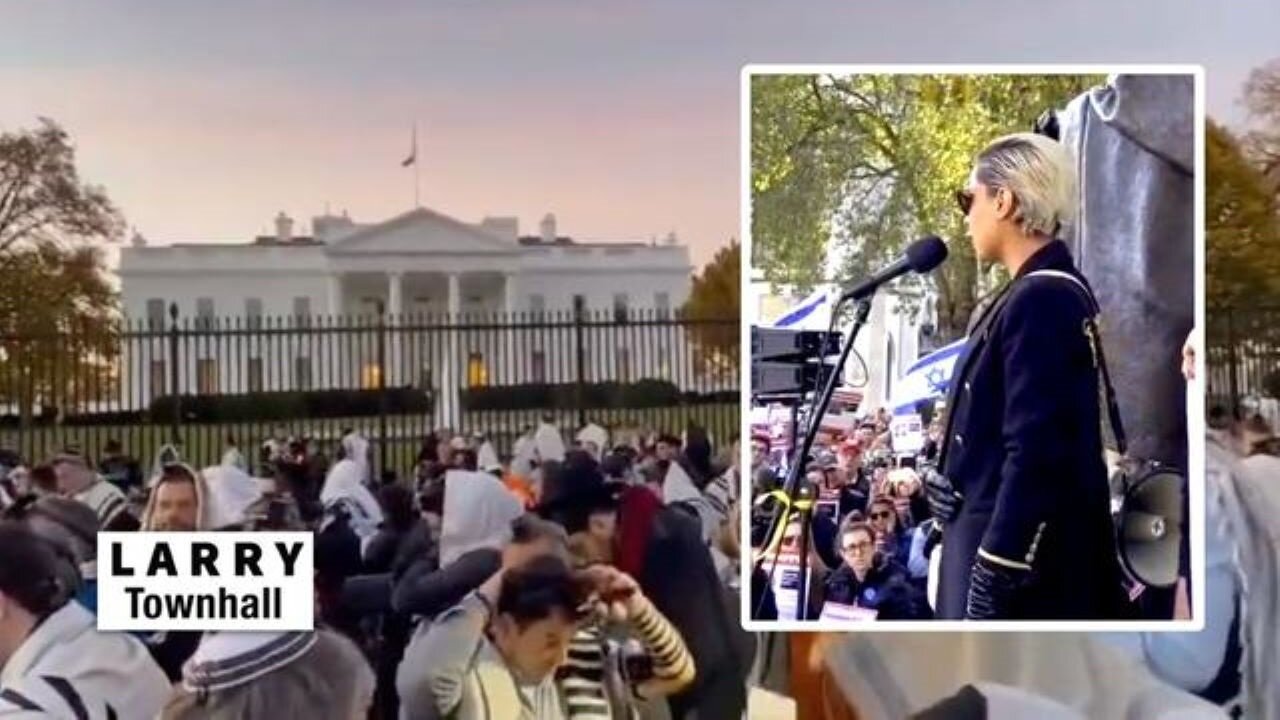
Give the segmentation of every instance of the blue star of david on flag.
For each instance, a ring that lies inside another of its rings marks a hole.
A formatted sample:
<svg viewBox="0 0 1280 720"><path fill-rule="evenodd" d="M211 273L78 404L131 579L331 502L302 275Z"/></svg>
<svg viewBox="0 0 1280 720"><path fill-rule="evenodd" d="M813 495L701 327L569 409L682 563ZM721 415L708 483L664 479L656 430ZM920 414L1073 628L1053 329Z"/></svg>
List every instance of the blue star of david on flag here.
<svg viewBox="0 0 1280 720"><path fill-rule="evenodd" d="M890 406L896 415L915 414L917 403L926 400L943 397L947 392L956 360L965 346L967 338L962 338L916 361L908 369L895 384L893 395L890 400Z"/></svg>

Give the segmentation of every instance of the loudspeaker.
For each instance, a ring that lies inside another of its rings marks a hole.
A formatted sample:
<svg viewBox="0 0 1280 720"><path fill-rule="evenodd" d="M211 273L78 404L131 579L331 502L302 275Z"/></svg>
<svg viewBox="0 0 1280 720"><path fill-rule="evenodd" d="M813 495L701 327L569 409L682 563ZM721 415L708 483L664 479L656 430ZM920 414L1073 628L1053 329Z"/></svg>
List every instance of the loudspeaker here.
<svg viewBox="0 0 1280 720"><path fill-rule="evenodd" d="M1124 490L1116 518L1117 546L1122 566L1133 578L1150 587L1169 587L1175 585L1179 575L1180 553L1184 520L1183 503L1186 481L1182 474L1168 467L1152 463L1146 465L1141 472L1128 475L1122 483Z"/></svg>

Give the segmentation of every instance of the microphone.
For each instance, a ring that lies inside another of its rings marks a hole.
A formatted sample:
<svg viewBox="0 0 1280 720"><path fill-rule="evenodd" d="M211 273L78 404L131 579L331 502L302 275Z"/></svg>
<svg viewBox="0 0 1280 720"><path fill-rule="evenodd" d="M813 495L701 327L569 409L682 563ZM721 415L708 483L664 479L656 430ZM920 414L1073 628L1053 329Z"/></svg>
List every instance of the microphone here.
<svg viewBox="0 0 1280 720"><path fill-rule="evenodd" d="M849 300L861 300L873 294L880 286L908 273L928 273L938 266L946 259L948 252L946 244L936 236L929 236L912 242L898 260L845 291L840 298L842 302Z"/></svg>

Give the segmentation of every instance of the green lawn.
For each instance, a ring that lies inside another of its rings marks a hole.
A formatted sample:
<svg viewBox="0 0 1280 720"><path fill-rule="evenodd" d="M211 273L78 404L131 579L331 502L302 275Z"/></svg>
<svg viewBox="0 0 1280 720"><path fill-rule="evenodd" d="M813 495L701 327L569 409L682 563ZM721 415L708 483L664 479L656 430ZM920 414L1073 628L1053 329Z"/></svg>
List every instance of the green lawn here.
<svg viewBox="0 0 1280 720"><path fill-rule="evenodd" d="M378 415L355 418L299 419L276 422L213 424L187 424L180 427L184 458L200 466L217 463L224 449L224 439L231 433L246 456L254 460L259 446L281 424L291 433L306 433L319 439L326 452L331 453L344 428L354 427L376 442L381 424ZM119 440L127 452L150 466L159 449L170 439L170 425L141 425L54 427L0 430L0 446L17 450L25 458L40 461L73 444L96 459L109 439ZM626 431L640 429L681 433L690 419L707 428L718 445L739 432L740 407L730 404L638 409L595 409L586 412L586 419ZM484 431L493 439L500 453L507 454L523 426L537 423L542 411L481 411L461 413L462 432ZM423 437L433 428L432 418L424 415L388 415L385 420L388 440L388 466L402 472L411 467ZM577 411L556 411L556 421L568 436L578 425Z"/></svg>

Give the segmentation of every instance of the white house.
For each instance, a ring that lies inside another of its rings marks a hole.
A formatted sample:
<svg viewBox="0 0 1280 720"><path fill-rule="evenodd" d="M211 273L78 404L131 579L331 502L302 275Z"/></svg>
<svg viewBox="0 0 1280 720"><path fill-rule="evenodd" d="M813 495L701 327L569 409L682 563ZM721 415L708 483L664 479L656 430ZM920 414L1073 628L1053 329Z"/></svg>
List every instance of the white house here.
<svg viewBox="0 0 1280 720"><path fill-rule="evenodd" d="M312 236L295 236L291 219L282 213L276 219L276 234L240 244L181 243L155 247L138 237L122 251L118 271L125 315L168 328L169 307L175 303L180 317L224 329L226 319L256 328L263 318L287 318L280 327L296 330L276 338L239 337L229 333L218 342L242 345L230 357L222 350L183 349L179 390L205 393L371 386L385 372L368 342L334 353L332 345L351 335L323 330L337 316L375 317L381 309L392 328L385 369L387 385L454 388L462 385L573 381L577 367L560 356L573 348L551 331L480 329L480 323L511 323L510 313L569 313L577 305L588 311L671 311L683 304L690 292L692 269L688 249L670 234L664 242L579 242L558 234L554 215L545 216L538 235L520 236L516 217L490 217L473 225L422 207L381 222L359 225L344 215L314 217ZM626 333L587 332L588 380L671 376L673 359L686 352L683 332L631 334L647 347L629 347ZM147 358L126 358L125 396L145 404L168 389L167 339L159 337L129 351ZM455 393L445 392L438 406L444 423L456 421ZM467 329L441 330L451 322Z"/></svg>

